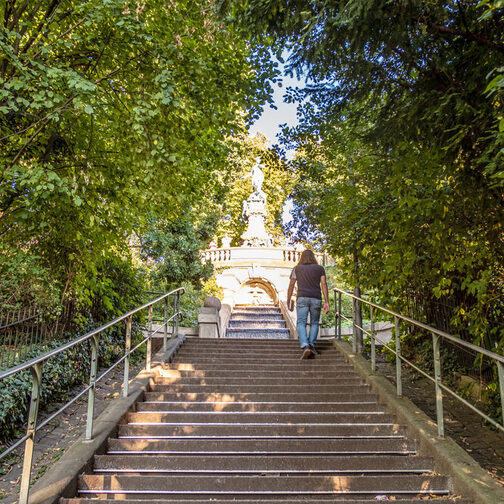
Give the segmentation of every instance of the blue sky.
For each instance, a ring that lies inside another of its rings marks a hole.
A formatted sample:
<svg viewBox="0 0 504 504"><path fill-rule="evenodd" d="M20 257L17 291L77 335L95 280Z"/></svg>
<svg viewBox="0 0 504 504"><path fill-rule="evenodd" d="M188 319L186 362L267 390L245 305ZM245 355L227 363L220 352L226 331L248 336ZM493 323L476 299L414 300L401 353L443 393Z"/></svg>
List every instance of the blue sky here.
<svg viewBox="0 0 504 504"><path fill-rule="evenodd" d="M296 104L288 104L283 101L283 97L287 87L299 87L304 84L295 78L287 77L283 77L282 87L278 87L278 83L273 85L274 92L273 97L277 110L275 110L267 106L261 116L249 129L250 136L254 136L258 131L264 134L270 140L271 144L275 144L278 140L276 136L280 131L279 125L286 123L290 126L295 126L298 122L296 116Z"/></svg>
<svg viewBox="0 0 504 504"><path fill-rule="evenodd" d="M300 87L305 84L295 78L284 76L282 80L282 87L279 87L278 83L273 85L273 95L274 103L278 110L273 109L268 105L261 116L249 129L249 136L255 136L256 132L260 132L266 136L270 142L270 144L274 144L278 142L277 134L280 133L280 124L286 124L290 126L294 126L298 124L296 113L296 103L286 103L282 100L287 87ZM287 224L292 218L290 211L293 205L292 200L289 199L285 202L282 217L284 224ZM288 151L287 156L294 154ZM281 67L283 71L283 65Z"/></svg>

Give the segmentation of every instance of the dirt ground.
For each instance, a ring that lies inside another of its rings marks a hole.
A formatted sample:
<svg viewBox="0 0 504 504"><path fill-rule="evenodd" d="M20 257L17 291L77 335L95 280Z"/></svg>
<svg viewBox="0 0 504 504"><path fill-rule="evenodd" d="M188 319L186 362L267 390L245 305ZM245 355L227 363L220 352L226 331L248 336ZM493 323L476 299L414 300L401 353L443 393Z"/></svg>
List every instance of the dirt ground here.
<svg viewBox="0 0 504 504"><path fill-rule="evenodd" d="M490 428L479 415L458 401L444 394L443 399L445 430L445 435L451 437L497 481L504 486L504 435ZM403 379L403 395L409 398L413 402L433 420L436 421L436 409L434 393L434 385L430 380L407 368L403 367L402 371ZM377 359L377 369L395 384L395 366L381 359Z"/></svg>

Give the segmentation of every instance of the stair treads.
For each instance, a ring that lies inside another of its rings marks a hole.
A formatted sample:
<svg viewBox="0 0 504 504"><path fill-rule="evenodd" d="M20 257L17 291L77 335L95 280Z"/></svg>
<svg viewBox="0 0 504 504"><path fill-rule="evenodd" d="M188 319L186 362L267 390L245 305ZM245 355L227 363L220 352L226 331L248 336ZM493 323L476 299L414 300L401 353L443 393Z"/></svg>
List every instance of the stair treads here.
<svg viewBox="0 0 504 504"><path fill-rule="evenodd" d="M141 476L117 474L118 475L83 475L79 477L79 492L97 494L138 494L156 496L179 494L190 495L232 495L236 494L283 495L324 495L351 494L384 494L397 493L432 494L450 494L448 478L441 476L399 475L391 476L286 476L282 477L272 476L217 476L200 476L196 477L186 476Z"/></svg>
<svg viewBox="0 0 504 504"><path fill-rule="evenodd" d="M373 402L327 402L283 402L279 401L273 402L194 402L168 401L153 401L137 403L136 408L136 412L180 412L178 413L191 412L275 412L279 413L286 412L312 412L316 410L317 412L352 413L373 412L380 413L385 413L385 406L377 404Z"/></svg>
<svg viewBox="0 0 504 504"><path fill-rule="evenodd" d="M266 439L278 437L291 438L358 438L377 438L404 437L405 433L404 428L396 424L365 423L343 424L334 423L330 424L305 425L301 424L294 425L288 424L254 424L245 425L224 423L196 425L186 422L182 424L170 425L138 425L122 424L118 426L118 438L132 438L159 439L171 437L184 437L259 438Z"/></svg>
<svg viewBox="0 0 504 504"><path fill-rule="evenodd" d="M399 454L403 455L416 454L416 445L413 441L398 437L383 439L378 438L356 439L337 439L333 438L319 439L307 439L299 438L294 441L282 439L269 439L266 444L263 440L251 439L160 439L156 440L136 439L108 439L108 454L140 453L145 454L177 454L188 453L194 456L232 454L245 454L250 456L278 454L298 454L302 455L317 454L338 455L351 454L356 455L363 454Z"/></svg>
<svg viewBox="0 0 504 504"><path fill-rule="evenodd" d="M360 387L360 380L355 380L349 379L347 380L342 380L340 384L336 385L312 385L308 384L286 385L254 385L250 384L246 385L220 384L222 385L205 385L177 384L165 385L156 383L150 388L154 391L164 391L185 392L189 393L193 392L198 393L225 393L229 394L253 392L275 392L280 393L299 392L314 393L349 392L356 387ZM367 389L362 385L362 392Z"/></svg>
<svg viewBox="0 0 504 504"><path fill-rule="evenodd" d="M211 402L215 401L224 402L269 402L273 401L306 402L334 401L347 402L377 401L377 395L372 393L367 389L362 390L362 386L360 391L355 391L335 392L334 390L328 393L322 393L318 391L313 393L288 391L283 393L262 392L236 393L231 394L215 392L208 393L186 392L146 392L144 395L146 401L170 401L175 400L205 402Z"/></svg>
<svg viewBox="0 0 504 504"><path fill-rule="evenodd" d="M175 456L171 455L145 457L140 455L97 455L94 459L94 472L143 473L183 473L192 472L197 473L242 474L248 473L265 474L324 474L363 473L367 474L384 473L423 473L433 471L433 462L431 458L423 457L406 457L398 455L366 456L330 456L325 454L321 456L311 456L309 460L294 455L272 456L274 455L250 457L246 455L208 456Z"/></svg>
<svg viewBox="0 0 504 504"><path fill-rule="evenodd" d="M291 386L326 385L324 386L359 385L363 383L361 377L356 373L348 373L337 376L327 377L315 376L295 377L256 377L252 379L248 377L223 376L219 377L159 377L155 382L156 386L163 385L228 385L237 386L254 384L254 386L261 386L265 385L274 386L278 385Z"/></svg>
<svg viewBox="0 0 504 504"><path fill-rule="evenodd" d="M210 369L206 370L202 369L193 370L163 369L160 372L160 377L176 378L187 377L195 378L198 377L224 378L228 380L236 378L246 378L250 380L277 378L291 378L302 379L306 377L318 377L327 378L359 376L351 365L339 365L326 372L322 372L318 369L314 367L310 369L301 369L298 364L297 369L287 370L279 370L275 368L264 370L259 374L249 369L230 369L226 368L218 369Z"/></svg>
<svg viewBox="0 0 504 504"><path fill-rule="evenodd" d="M151 424L162 425L187 424L193 425L198 424L207 424L236 423L242 426L260 424L274 424L278 425L287 424L292 425L305 424L324 424L328 425L339 424L367 423L374 424L394 424L394 419L393 415L377 412L358 412L354 413L342 412L322 412L318 411L304 412L234 412L216 411L204 412L200 411L190 412L146 412L128 413L126 417L129 425L147 425Z"/></svg>
<svg viewBox="0 0 504 504"><path fill-rule="evenodd" d="M120 499L113 495L109 495L110 499L104 497L100 499L80 498L60 499L60 504L172 504L236 504L237 502L241 504L290 504L299 502L305 504L325 504L329 503L352 504L370 504L373 500L373 495L364 499L352 497L351 502L340 495L336 496L317 496L312 498L304 496L299 496L291 495L287 500L279 498L270 499L266 497L248 498L242 496L238 496L227 498L224 496L210 499L206 498L201 499L195 498L186 499L175 496L168 501L165 496L158 500L151 498L147 500L131 498L125 499ZM466 499L437 497L434 504L474 504ZM421 499L413 497L400 497L393 502L396 504L428 504L425 498Z"/></svg>

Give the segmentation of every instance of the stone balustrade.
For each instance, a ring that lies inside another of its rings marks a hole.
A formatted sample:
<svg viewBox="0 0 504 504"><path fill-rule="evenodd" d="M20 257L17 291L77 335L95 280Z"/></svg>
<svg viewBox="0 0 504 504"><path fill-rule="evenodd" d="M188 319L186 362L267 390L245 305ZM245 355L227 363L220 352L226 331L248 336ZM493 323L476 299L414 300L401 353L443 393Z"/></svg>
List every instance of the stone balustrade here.
<svg viewBox="0 0 504 504"><path fill-rule="evenodd" d="M223 266L227 264L236 263L244 264L249 263L260 263L267 262L281 263L287 266L293 266L298 262L302 251L287 248L273 247L231 247L229 248L219 248L206 250L201 253L201 258L203 262L210 262L215 265L219 264ZM324 266L328 264L328 258L327 254L315 253L318 263Z"/></svg>

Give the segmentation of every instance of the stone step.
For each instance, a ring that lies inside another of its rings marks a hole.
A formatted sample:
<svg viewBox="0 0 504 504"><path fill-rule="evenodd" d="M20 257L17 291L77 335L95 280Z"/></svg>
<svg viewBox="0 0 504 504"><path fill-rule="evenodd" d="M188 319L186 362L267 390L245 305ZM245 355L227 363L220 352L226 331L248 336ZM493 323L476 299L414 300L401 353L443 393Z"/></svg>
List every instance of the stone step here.
<svg viewBox="0 0 504 504"><path fill-rule="evenodd" d="M239 347L229 348L218 345L210 346L199 349L182 348L176 353L177 357L184 356L188 358L205 356L220 357L233 357L238 352L249 358L257 357L257 355L284 358L290 358L299 359L300 355L300 346L296 344L296 347L285 349L278 349L269 347L267 343L261 347L252 349L240 349ZM344 361L344 358L337 352L332 349L318 349L319 357L328 357L340 361Z"/></svg>
<svg viewBox="0 0 504 504"><path fill-rule="evenodd" d="M274 402L279 401L300 403L313 402L332 401L353 403L358 402L377 402L377 395L370 393L368 389L363 390L360 386L358 391L335 392L325 393L313 393L299 392L295 393L291 391L285 393L259 392L239 393L231 395L227 393L200 393L178 392L146 392L144 395L146 401L172 401L221 402L231 403L242 402L252 403L259 402Z"/></svg>
<svg viewBox="0 0 504 504"><path fill-rule="evenodd" d="M206 371L217 370L221 369L227 371L244 371L255 372L260 375L262 372L273 371L277 371L281 372L286 371L316 371L322 374L326 372L337 372L342 365L343 369L347 369L347 365L344 361L338 362L325 362L320 360L310 359L291 362L286 364L277 362L269 363L254 362L244 365L239 363L237 359L233 361L219 364L217 360L206 362L191 363L187 362L175 362L164 365L164 369L170 370L191 371L195 370Z"/></svg>
<svg viewBox="0 0 504 504"><path fill-rule="evenodd" d="M305 458L292 455L275 456L271 455L251 457L247 455L207 456L195 456L191 454L183 456L166 455L162 456L122 455L98 455L94 457L94 471L100 473L156 473L171 474L175 473L222 474L257 474L261 475L274 474L328 474L335 475L360 473L364 474L409 473L424 473L432 471L433 463L432 458L420 457L406 457L398 455L366 456L330 456L325 454L321 456L310 456L309 460Z"/></svg>
<svg viewBox="0 0 504 504"><path fill-rule="evenodd" d="M344 439L336 438L314 439L305 439L301 438L294 441L290 439L268 439L267 444L263 440L251 439L159 439L155 440L141 439L108 439L108 454L183 454L206 455L221 455L238 454L251 456L268 455L296 454L305 456L310 454L319 455L363 455L376 454L380 456L388 454L405 455L413 455L417 453L416 445L413 441L400 438L390 438Z"/></svg>
<svg viewBox="0 0 504 504"><path fill-rule="evenodd" d="M361 383L360 379L343 380L337 385L306 385L302 384L286 385L251 385L253 384L243 385L224 384L220 385L191 385L177 384L165 385L158 383L151 384L151 391L160 392L174 392L199 393L235 394L259 392L282 393L293 393L297 392L312 393L351 392L359 387ZM366 386L362 385L362 389L358 392L366 392Z"/></svg>
<svg viewBox="0 0 504 504"><path fill-rule="evenodd" d="M364 424L393 424L394 416L380 412L324 412L320 411L302 412L282 412L278 413L264 412L231 412L219 411L203 412L199 411L178 413L172 412L157 412L141 411L143 412L128 413L126 417L129 425L157 425L155 426L188 424L193 425L228 424L235 423L242 426L266 424L286 425L351 424L357 423Z"/></svg>
<svg viewBox="0 0 504 504"><path fill-rule="evenodd" d="M153 499L130 498L126 499L117 499L110 495L110 499L103 498L99 499L81 498L60 499L60 504L236 504L237 501L241 504L289 504L293 503L314 504L325 504L329 503L350 504L369 504L375 501L372 496L363 499L354 497L334 496L318 496L311 498L304 496L291 496L287 499L276 498L278 499L259 498L251 500L250 498L238 496L230 498L223 497L193 498L172 498L168 501L165 497L159 500ZM434 504L474 504L466 499L461 499L457 497L436 497ZM413 497L401 497L394 500L395 504L428 504L425 498L421 499Z"/></svg>
<svg viewBox="0 0 504 504"><path fill-rule="evenodd" d="M379 423L364 423L342 424L335 422L323 424L267 424L263 423L243 425L229 423L213 424L192 424L188 421L179 424L169 425L142 425L120 424L118 428L118 438L127 438L161 439L176 437L200 437L207 438L211 437L245 439L292 438L290 439L309 438L389 438L404 437L405 431L403 427L395 424Z"/></svg>
<svg viewBox="0 0 504 504"><path fill-rule="evenodd" d="M299 369L288 371L285 370L281 371L274 369L263 370L259 375L262 379L275 378L282 378L280 377L302 379L310 377L327 377L327 379L341 377L352 377L359 376L350 365L339 365L332 371L320 372L317 368L309 369ZM236 370L223 368L222 370L216 369L206 370L188 370L166 369L160 370L160 376L168 378L184 378L188 377L209 378L215 378L224 377L229 380L236 378L247 378L251 380L256 380L259 373L248 370Z"/></svg>
<svg viewBox="0 0 504 504"><path fill-rule="evenodd" d="M178 401L164 402L156 401L154 402L141 402L136 404L136 412L143 412L147 411L156 412L187 412L198 411L202 412L211 411L240 412L274 412L278 413L287 412L309 412L315 409L320 412L356 413L369 412L385 412L385 406L374 403L316 402L305 402L301 403L285 402L265 402L261 403L255 402L182 402Z"/></svg>
<svg viewBox="0 0 504 504"><path fill-rule="evenodd" d="M237 320L230 320L229 323L228 328L236 329L234 328L247 329L281 329L285 329L286 325L285 321L265 321L263 320L259 321Z"/></svg>
<svg viewBox="0 0 504 504"><path fill-rule="evenodd" d="M239 386L277 386L281 385L288 386L345 386L358 385L363 383L359 375L354 373L350 376L346 376L342 375L329 378L325 378L317 376L306 376L301 379L298 377L265 377L247 378L230 376L218 377L157 377L152 381L157 385L188 385L217 386L226 385Z"/></svg>
<svg viewBox="0 0 504 504"><path fill-rule="evenodd" d="M116 475L83 475L78 478L79 495L119 495L134 496L140 493L151 498L161 498L173 495L216 496L234 496L239 494L254 496L270 495L287 497L290 495L301 496L364 494L431 494L446 495L450 493L448 478L441 476L406 475L382 476L286 476L282 477L272 476L186 476L142 476L118 474Z"/></svg>
<svg viewBox="0 0 504 504"><path fill-rule="evenodd" d="M244 320L267 321L284 321L284 316L280 313L261 314L253 313L239 313L233 312L230 317L230 320Z"/></svg>
<svg viewBox="0 0 504 504"><path fill-rule="evenodd" d="M278 353L271 353L265 352L261 353L257 352L253 354L243 354L240 359L240 354L220 356L218 353L206 355L202 354L189 357L183 354L179 354L172 360L172 364L188 364L193 366L203 364L220 364L221 367L226 367L227 364L241 364L242 368L249 365L272 365L279 366L283 364L289 365L294 365L298 368L306 363L318 366L333 366L339 363L346 363L343 359L335 362L332 357L322 354L313 359L301 359L301 351L299 350L298 354L286 355L285 356Z"/></svg>
<svg viewBox="0 0 504 504"><path fill-rule="evenodd" d="M226 329L226 338L242 339L253 338L268 340L277 339L286 339L290 338L290 332L287 330L281 333L275 331L282 331L280 330L268 330L271 331L261 329L260 331L254 329L246 330Z"/></svg>
<svg viewBox="0 0 504 504"><path fill-rule="evenodd" d="M232 313L241 313L239 312L248 313L281 313L281 309L278 307L273 306L241 307L236 307L236 305L232 311Z"/></svg>
<svg viewBox="0 0 504 504"><path fill-rule="evenodd" d="M183 348L204 348L207 346L221 345L223 347L237 347L244 348L268 346L274 345L275 347L282 348L295 348L299 346L297 341L293 340L287 341L274 341L266 343L255 340L246 340L238 342L234 341L230 341L222 338L207 338L187 337L182 347ZM318 340L316 344L317 347L337 350L333 345L330 340Z"/></svg>

